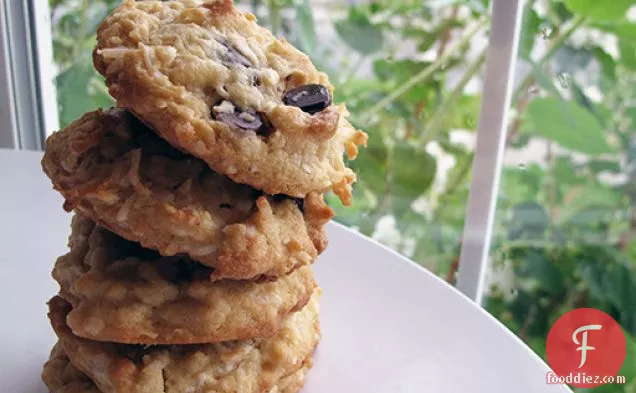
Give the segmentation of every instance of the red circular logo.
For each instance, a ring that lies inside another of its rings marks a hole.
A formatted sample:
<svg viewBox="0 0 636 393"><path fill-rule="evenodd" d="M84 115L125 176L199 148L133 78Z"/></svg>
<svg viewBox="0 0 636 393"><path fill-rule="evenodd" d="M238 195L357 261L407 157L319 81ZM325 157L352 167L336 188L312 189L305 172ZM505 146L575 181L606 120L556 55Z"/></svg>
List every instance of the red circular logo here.
<svg viewBox="0 0 636 393"><path fill-rule="evenodd" d="M624 362L626 354L626 341L621 327L611 316L597 309L583 308L570 311L559 318L552 327L547 338L546 351L548 363L554 372L547 375L547 383L564 383L579 388L589 388L610 383L625 383L622 377L617 375Z"/></svg>

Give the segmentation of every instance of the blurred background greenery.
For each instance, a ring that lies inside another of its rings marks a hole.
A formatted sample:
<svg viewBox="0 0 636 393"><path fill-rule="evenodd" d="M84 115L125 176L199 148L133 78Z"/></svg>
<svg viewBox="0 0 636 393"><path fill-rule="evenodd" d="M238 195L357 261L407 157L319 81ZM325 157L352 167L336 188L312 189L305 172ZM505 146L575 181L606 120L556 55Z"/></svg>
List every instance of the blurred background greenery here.
<svg viewBox="0 0 636 393"><path fill-rule="evenodd" d="M627 385L604 385L594 392L636 392L636 384L636 96L636 37L632 0L567 0L553 1L529 0L525 10L504 170L499 197L485 307L544 358L548 328L560 315L575 307L595 307L612 315L624 327L628 345L627 358L621 374L626 376ZM481 83L489 23L489 0L378 0L374 1L242 0L238 5L257 15L259 22L306 52L320 69L327 72L336 88L335 101L346 102L354 124L370 134L370 144L351 165L360 173L353 206L345 209L333 198L329 198L339 220L405 255L453 284L455 279L473 156L474 134L479 119ZM102 80L92 68L91 55L96 27L118 0L51 0L60 120L63 126L91 109L113 105Z"/></svg>

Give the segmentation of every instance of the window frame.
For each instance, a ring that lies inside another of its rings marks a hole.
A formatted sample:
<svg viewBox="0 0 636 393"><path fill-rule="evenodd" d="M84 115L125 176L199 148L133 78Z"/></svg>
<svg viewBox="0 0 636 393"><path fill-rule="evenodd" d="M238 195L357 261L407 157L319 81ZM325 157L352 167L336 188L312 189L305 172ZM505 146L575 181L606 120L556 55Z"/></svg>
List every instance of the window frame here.
<svg viewBox="0 0 636 393"><path fill-rule="evenodd" d="M53 64L53 57L51 25L48 1L4 1L0 6L0 109L0 124L4 125L0 132L0 148L9 148L23 150L42 150L45 134L44 130L57 129L59 125L56 93L53 67L40 66Z"/></svg>
<svg viewBox="0 0 636 393"><path fill-rule="evenodd" d="M488 50L482 89L482 104L478 121L476 143L473 162L471 167L472 175L469 191L458 266L456 288L480 305L485 291L484 284L489 262L491 240L506 142L508 120L520 39L524 4L524 0L493 0Z"/></svg>

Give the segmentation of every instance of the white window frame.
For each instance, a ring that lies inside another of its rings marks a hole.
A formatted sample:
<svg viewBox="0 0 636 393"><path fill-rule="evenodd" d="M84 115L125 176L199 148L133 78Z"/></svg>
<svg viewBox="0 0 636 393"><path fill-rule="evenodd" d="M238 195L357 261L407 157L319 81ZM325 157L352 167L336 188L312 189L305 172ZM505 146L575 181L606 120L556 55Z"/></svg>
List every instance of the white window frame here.
<svg viewBox="0 0 636 393"><path fill-rule="evenodd" d="M456 288L480 305L485 291L484 285L485 277L489 262L490 247L504 154L509 111L520 38L524 0L493 0L488 50L482 94L482 105L477 128L476 144L472 169L472 175L462 239Z"/></svg>
<svg viewBox="0 0 636 393"><path fill-rule="evenodd" d="M53 58L50 14L47 0L8 0L0 2L0 126L0 148L8 148L26 150L41 150L44 140L45 130L56 130L59 125L55 84L53 67L40 65L53 65Z"/></svg>
<svg viewBox="0 0 636 393"><path fill-rule="evenodd" d="M521 25L524 0L492 0L492 19L483 90L482 108L477 129L477 140L461 250L456 289L480 305L484 291L484 279L488 264L489 251L506 139L508 117ZM53 63L50 13L47 0L6 0L0 6L0 95L0 148L41 150L47 131L56 130L59 125L54 77L54 67L39 67Z"/></svg>

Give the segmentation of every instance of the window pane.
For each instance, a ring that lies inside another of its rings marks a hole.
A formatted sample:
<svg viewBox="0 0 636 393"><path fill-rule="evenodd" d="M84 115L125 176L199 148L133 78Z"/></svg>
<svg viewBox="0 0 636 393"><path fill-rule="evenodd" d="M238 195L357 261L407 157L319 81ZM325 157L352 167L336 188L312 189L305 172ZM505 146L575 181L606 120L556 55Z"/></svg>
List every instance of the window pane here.
<svg viewBox="0 0 636 393"><path fill-rule="evenodd" d="M369 146L351 164L359 176L353 206L344 209L334 197L329 202L337 211L337 220L373 237L444 277L454 279L464 218L476 124L480 106L480 76L485 58L488 8L485 0L419 2L410 0L359 2L292 0L264 1L238 1L240 7L257 15L258 21L279 36L285 37L310 56L317 67L328 73L335 88L335 101L347 104L352 123L370 134ZM110 106L113 102L91 63L91 53L97 24L119 1L51 0L55 58L59 73L57 79L61 124L65 125L93 108Z"/></svg>
<svg viewBox="0 0 636 393"><path fill-rule="evenodd" d="M96 1L80 0L49 0L51 16L54 59L57 70L56 80L59 118L60 126L63 127L87 112L100 107L105 108L112 106L113 102L103 82L103 78L94 70L92 62L92 52L95 42L95 33L98 25L104 18L120 1L116 0L100 0ZM47 130L49 134L53 131Z"/></svg>
<svg viewBox="0 0 636 393"><path fill-rule="evenodd" d="M599 308L614 317L627 332L628 354L636 332L636 315L633 307L636 296L636 217L634 210L636 199L634 155L636 151L636 90L632 82L636 76L633 12L628 12L629 2L617 1L614 7L591 7L592 2L554 2L530 2L525 11L513 107L497 209L496 225L491 254L490 290L486 302L487 309L515 332L538 353L544 357L546 337L553 322L565 312L578 307ZM628 360L621 372L633 381L635 369ZM607 392L632 391L624 385L604 386Z"/></svg>

